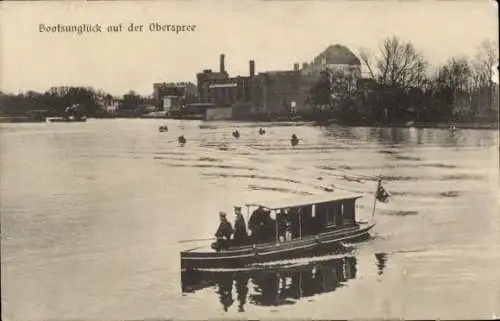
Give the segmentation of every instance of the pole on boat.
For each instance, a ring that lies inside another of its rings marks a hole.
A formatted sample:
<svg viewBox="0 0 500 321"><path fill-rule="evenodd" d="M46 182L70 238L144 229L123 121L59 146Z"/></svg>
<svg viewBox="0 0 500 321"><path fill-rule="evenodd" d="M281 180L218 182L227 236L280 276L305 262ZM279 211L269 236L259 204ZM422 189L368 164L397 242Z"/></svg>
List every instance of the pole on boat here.
<svg viewBox="0 0 500 321"><path fill-rule="evenodd" d="M301 219L302 209L301 206L298 210L299 220L299 239L301 239L302 235L302 221Z"/></svg>
<svg viewBox="0 0 500 321"><path fill-rule="evenodd" d="M176 243L188 243L193 242L206 241L215 240L215 238L213 237L211 238L203 238L197 239L181 240Z"/></svg>
<svg viewBox="0 0 500 321"><path fill-rule="evenodd" d="M275 222L276 238L276 243L280 242L279 241L279 236L278 221L277 212L278 211L274 210L275 218Z"/></svg>
<svg viewBox="0 0 500 321"><path fill-rule="evenodd" d="M374 216L376 207L377 199L377 195L378 191L380 188L381 184L381 180L379 178L377 184L377 185L374 197L374 200L372 212L372 224L374 221Z"/></svg>

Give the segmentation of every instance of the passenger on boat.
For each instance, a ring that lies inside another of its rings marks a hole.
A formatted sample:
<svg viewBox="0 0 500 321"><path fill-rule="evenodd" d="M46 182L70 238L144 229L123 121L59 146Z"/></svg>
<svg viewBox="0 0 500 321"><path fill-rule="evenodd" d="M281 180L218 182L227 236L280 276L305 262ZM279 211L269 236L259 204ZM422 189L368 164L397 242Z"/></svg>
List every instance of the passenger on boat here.
<svg viewBox="0 0 500 321"><path fill-rule="evenodd" d="M241 212L241 207L235 207L234 209L236 217L235 223L234 226L234 231L233 238L235 245L242 245L246 243L248 239L248 237L245 220Z"/></svg>
<svg viewBox="0 0 500 321"><path fill-rule="evenodd" d="M258 243L259 241L262 228L265 218L265 212L262 206L259 206L252 214L248 222L248 227L251 232L252 239L254 243Z"/></svg>
<svg viewBox="0 0 500 321"><path fill-rule="evenodd" d="M233 234L233 229L230 222L228 221L226 217L226 213L222 212L219 213L220 219L220 223L218 228L215 234L216 240L217 238L216 242L212 243L211 247L216 250L220 250L229 247L231 235Z"/></svg>
<svg viewBox="0 0 500 321"><path fill-rule="evenodd" d="M286 240L287 224L287 217L286 213L282 210L281 210L277 213L276 217L278 228L278 238L283 241Z"/></svg>
<svg viewBox="0 0 500 321"><path fill-rule="evenodd" d="M298 238L300 235L300 224L299 211L296 207L289 212L291 238L294 239Z"/></svg>
<svg viewBox="0 0 500 321"><path fill-rule="evenodd" d="M276 238L276 220L272 219L269 211L265 211L264 218L261 230L260 237L260 241L263 242L271 242L275 240Z"/></svg>

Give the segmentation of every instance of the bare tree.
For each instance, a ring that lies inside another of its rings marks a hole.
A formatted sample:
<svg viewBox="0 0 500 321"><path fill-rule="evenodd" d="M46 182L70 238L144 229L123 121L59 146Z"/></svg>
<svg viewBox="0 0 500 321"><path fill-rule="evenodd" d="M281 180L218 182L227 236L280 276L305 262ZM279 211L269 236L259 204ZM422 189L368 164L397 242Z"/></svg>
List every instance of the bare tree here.
<svg viewBox="0 0 500 321"><path fill-rule="evenodd" d="M492 41L486 40L481 43L479 47L475 58L474 65L475 72L480 85L485 86L490 86L493 82L494 68L498 67L498 52L497 47Z"/></svg>
<svg viewBox="0 0 500 321"><path fill-rule="evenodd" d="M426 79L425 73L428 65L421 53L417 51L411 42L402 41L394 35L385 39L381 47L378 55L374 57L363 47L360 51L360 57L362 61L368 69L370 74L373 79L377 80L379 84L388 87L398 87L403 88L414 87L418 87L423 85Z"/></svg>
<svg viewBox="0 0 500 321"><path fill-rule="evenodd" d="M458 58L453 58L449 59L447 63L439 69L438 74L438 83L446 86L454 92L467 92L470 87L472 75L472 69L467 59L463 57Z"/></svg>
<svg viewBox="0 0 500 321"><path fill-rule="evenodd" d="M369 70L370 76L373 79L375 79L375 75L373 71L372 62L372 58L370 52L365 48L361 48L359 52L359 55L361 60Z"/></svg>
<svg viewBox="0 0 500 321"><path fill-rule="evenodd" d="M418 86L422 82L427 64L423 57L414 47L410 42L403 42L394 36L391 38L386 38L381 49L381 54L376 63L376 65L380 73L379 80L380 83L390 87L403 87Z"/></svg>
<svg viewBox="0 0 500 321"><path fill-rule="evenodd" d="M499 62L497 46L491 41L487 40L482 42L479 47L473 63L473 71L472 78L473 86L478 96L476 99L480 106L488 106L487 111L488 116L491 112L491 110L494 106L493 92L494 88L494 83L493 78L495 74L495 68L498 68L498 60Z"/></svg>
<svg viewBox="0 0 500 321"><path fill-rule="evenodd" d="M436 79L436 85L442 90L446 90L451 91L453 108L461 116L463 115L464 109L470 103L471 93L471 89L472 69L467 59L463 57L458 58L452 58L448 60L446 64L438 69L438 73Z"/></svg>

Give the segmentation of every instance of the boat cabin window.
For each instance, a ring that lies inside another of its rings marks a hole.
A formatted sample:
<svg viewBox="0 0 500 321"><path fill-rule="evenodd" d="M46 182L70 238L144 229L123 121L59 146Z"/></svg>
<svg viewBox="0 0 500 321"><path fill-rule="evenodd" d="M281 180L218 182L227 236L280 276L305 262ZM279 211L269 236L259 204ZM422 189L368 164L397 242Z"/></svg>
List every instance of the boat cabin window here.
<svg viewBox="0 0 500 321"><path fill-rule="evenodd" d="M249 242L256 244L277 241L279 242L288 241L312 235L316 235L333 227L355 224L355 199L342 199L340 200L288 208L281 208L270 210L263 207L258 207L253 212L248 211L249 216L247 223L249 234Z"/></svg>
<svg viewBox="0 0 500 321"><path fill-rule="evenodd" d="M326 214L327 221L327 225L335 225L339 226L342 225L343 210L343 206L342 202L333 202L328 205L326 210L327 216Z"/></svg>
<svg viewBox="0 0 500 321"><path fill-rule="evenodd" d="M355 200L353 199L351 200L341 200L333 202L321 204L317 204L315 207L316 216L318 221L322 222L322 228L328 227L349 225L355 223Z"/></svg>
<svg viewBox="0 0 500 321"><path fill-rule="evenodd" d="M356 200L353 199L349 200L344 200L343 205L343 212L344 224L348 225L353 224L355 224L355 201Z"/></svg>

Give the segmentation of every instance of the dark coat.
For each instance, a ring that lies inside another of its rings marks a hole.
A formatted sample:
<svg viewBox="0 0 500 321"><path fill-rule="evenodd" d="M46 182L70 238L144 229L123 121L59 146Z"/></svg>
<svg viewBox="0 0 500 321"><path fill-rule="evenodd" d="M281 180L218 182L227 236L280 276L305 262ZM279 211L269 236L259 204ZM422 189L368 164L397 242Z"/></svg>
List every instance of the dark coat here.
<svg viewBox="0 0 500 321"><path fill-rule="evenodd" d="M216 237L219 238L223 238L230 239L230 238L233 233L233 229L230 223L226 220L225 220L221 222L215 234Z"/></svg>
<svg viewBox="0 0 500 321"><path fill-rule="evenodd" d="M238 215L235 222L234 227L234 240L237 242L241 242L246 241L246 240L248 236L245 221L243 216L242 215Z"/></svg>
<svg viewBox="0 0 500 321"><path fill-rule="evenodd" d="M265 218L265 213L263 209L256 209L252 214L250 218L248 223L248 227L252 232L253 233L257 231L263 226Z"/></svg>

